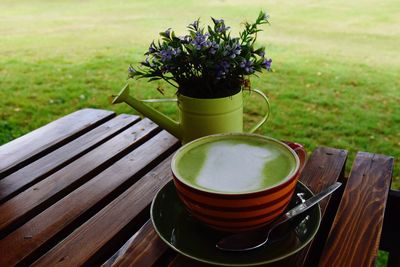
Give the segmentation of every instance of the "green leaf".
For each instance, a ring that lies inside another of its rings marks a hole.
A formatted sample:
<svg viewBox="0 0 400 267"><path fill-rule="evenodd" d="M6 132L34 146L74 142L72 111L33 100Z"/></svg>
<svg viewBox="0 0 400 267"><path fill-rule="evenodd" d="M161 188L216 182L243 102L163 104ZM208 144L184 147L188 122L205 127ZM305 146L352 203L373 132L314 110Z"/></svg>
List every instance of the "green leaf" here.
<svg viewBox="0 0 400 267"><path fill-rule="evenodd" d="M212 36L214 36L215 32L213 30L209 25L208 28L208 33Z"/></svg>
<svg viewBox="0 0 400 267"><path fill-rule="evenodd" d="M155 80L159 80L162 78L158 77L153 77L149 79L148 82L155 81Z"/></svg>

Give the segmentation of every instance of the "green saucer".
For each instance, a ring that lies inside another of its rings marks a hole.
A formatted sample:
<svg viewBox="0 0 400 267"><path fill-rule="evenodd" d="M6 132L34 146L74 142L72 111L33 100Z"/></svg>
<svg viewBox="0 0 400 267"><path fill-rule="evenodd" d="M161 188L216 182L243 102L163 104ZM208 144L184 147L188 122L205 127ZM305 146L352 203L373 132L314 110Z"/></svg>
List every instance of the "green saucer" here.
<svg viewBox="0 0 400 267"><path fill-rule="evenodd" d="M311 241L317 232L321 219L321 214L319 204L288 222L277 228L271 235L271 240L265 245L252 251L240 252L227 252L219 250L215 246L216 242L226 234L212 229L200 223L187 212L177 195L173 182L170 181L159 191L153 200L151 207L151 219L155 230L163 241L176 251L188 257L199 261L216 265L241 266L252 266L269 263L283 259L299 251ZM305 186L298 181L294 196L288 208L289 209L301 202L301 198L308 199L314 194Z"/></svg>

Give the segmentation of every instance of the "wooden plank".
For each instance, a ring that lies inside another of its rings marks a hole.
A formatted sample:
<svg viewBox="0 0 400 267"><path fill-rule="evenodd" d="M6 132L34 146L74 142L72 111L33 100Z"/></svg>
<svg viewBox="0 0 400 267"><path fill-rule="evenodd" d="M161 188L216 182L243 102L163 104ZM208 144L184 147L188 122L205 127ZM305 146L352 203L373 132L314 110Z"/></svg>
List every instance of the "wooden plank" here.
<svg viewBox="0 0 400 267"><path fill-rule="evenodd" d="M94 109L82 109L50 123L27 134L8 143L0 146L0 177L4 177L17 168L23 166L49 151L61 145L66 143L75 137L86 131L91 129L114 116L116 114L110 111Z"/></svg>
<svg viewBox="0 0 400 267"><path fill-rule="evenodd" d="M106 267L110 266L117 267L137 266L146 267L157 266L154 264L157 264L159 259L168 252L168 246L159 238L157 234L154 230L153 226L150 219L133 237L129 239L119 251L111 258L107 262L102 265L102 267Z"/></svg>
<svg viewBox="0 0 400 267"><path fill-rule="evenodd" d="M318 147L314 152L302 174L300 180L304 183L316 194L326 187L339 180L343 182L345 168L348 152L344 150L325 147ZM321 246L325 241L328 232L333 221L333 216L330 214L335 212L337 208L337 199L340 199L341 194L339 189L333 195L329 196L324 200L319 203L322 215L322 222L317 234L311 243L302 250L294 255L282 261L277 262L275 266L313 266L319 257L320 256Z"/></svg>
<svg viewBox="0 0 400 267"><path fill-rule="evenodd" d="M56 236L67 228L72 230L79 226L76 220L85 216L85 214L93 214L93 209L98 210L102 208L115 197L119 195L127 185L135 182L143 169L157 159L165 153L170 154L172 149L177 145L177 140L168 133L163 131L127 155L84 185L80 187L4 238L0 243L0 254L6 256L0 258L0 266L14 265L22 260L27 264L27 257L35 258L35 250L46 247L46 243L53 243L63 238L67 233ZM91 234L101 236L114 227L122 226L124 215L133 216L141 209L151 201L151 195L147 196L142 195L157 189L164 180L169 178L169 161L167 160L153 171L139 181L132 193L141 198L143 205L135 204L124 206L126 210L117 209L122 213L118 214L113 213L114 217L102 222L112 224L111 229L98 231L92 224L87 231L96 231ZM93 248L100 245L87 239L83 241L87 247ZM127 192L118 198L121 203L128 200ZM156 189L149 189L152 185ZM106 216L99 220L106 220Z"/></svg>
<svg viewBox="0 0 400 267"><path fill-rule="evenodd" d="M312 154L307 162L301 175L300 180L306 185L315 193L320 191L329 185L338 180L343 176L347 155L347 151L324 147L318 147ZM306 260L310 251L312 246L319 246L324 237L323 232L327 230L321 229L312 242L312 245L309 245L300 252L288 258L267 266L274 266L278 267L283 266L307 266ZM191 260L179 255L169 266L172 267L189 266L187 262ZM331 197L327 197L320 205L323 217L324 217L326 209ZM325 221L324 226L329 225L329 221ZM197 263L193 266L202 266L201 264Z"/></svg>
<svg viewBox="0 0 400 267"><path fill-rule="evenodd" d="M50 251L33 264L35 266L47 266L51 265L68 266L80 266L91 261L91 265L97 265L98 263L92 262L96 255L104 256L102 248L108 244L111 240L116 238L123 229L126 229L129 224L133 220L146 209L157 191L171 178L170 171L170 157L146 175L102 210L67 237ZM158 146L162 143L159 141L154 145ZM151 248L150 251L154 252Z"/></svg>
<svg viewBox="0 0 400 267"><path fill-rule="evenodd" d="M0 180L0 203L3 202L29 186L45 177L47 175L53 173L92 149L112 137L117 133L139 120L139 116L132 116L122 114L110 120L63 146L46 155Z"/></svg>
<svg viewBox="0 0 400 267"><path fill-rule="evenodd" d="M377 255L378 248L388 193L391 181L393 166L393 158L381 155L359 152L356 157L336 216L320 260L320 266L373 266Z"/></svg>
<svg viewBox="0 0 400 267"><path fill-rule="evenodd" d="M44 179L13 198L4 203L0 207L0 237L9 230L6 228L12 228L13 224L17 225L31 217L64 196L111 164L116 160L135 147L141 144L149 138L151 134L158 130L158 126L148 119L144 119L113 138L92 150L75 161Z"/></svg>

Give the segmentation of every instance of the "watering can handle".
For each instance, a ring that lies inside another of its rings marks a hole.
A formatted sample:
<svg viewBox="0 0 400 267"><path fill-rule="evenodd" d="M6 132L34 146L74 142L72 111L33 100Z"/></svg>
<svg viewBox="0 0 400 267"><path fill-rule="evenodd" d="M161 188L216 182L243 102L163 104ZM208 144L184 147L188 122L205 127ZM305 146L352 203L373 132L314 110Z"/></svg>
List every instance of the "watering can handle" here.
<svg viewBox="0 0 400 267"><path fill-rule="evenodd" d="M252 128L251 128L249 132L252 133L256 131L260 126L268 120L270 113L270 106L269 101L266 95L261 91L257 89L253 89L251 90L255 92L263 98L267 107L267 111L266 113L260 121Z"/></svg>

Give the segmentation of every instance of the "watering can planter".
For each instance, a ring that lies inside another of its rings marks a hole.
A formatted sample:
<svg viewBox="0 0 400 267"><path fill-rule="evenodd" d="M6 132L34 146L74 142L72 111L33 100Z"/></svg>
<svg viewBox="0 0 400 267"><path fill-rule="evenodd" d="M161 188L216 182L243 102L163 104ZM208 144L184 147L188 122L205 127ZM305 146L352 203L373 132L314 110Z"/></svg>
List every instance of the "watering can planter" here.
<svg viewBox="0 0 400 267"><path fill-rule="evenodd" d="M207 99L192 98L179 94L176 99L160 99L138 100L129 95L129 84L127 84L113 100L112 103L115 104L125 102L136 110L156 123L161 127L179 139L184 144L200 137L212 134L234 132L243 132L243 92L241 91L235 95L221 98ZM154 102L173 102L177 102L179 113L179 121L174 120L145 103ZM270 110L268 98L260 91L256 89L251 90L261 96L264 101L267 108L266 114L263 117L249 132L252 133L258 129L269 117Z"/></svg>

